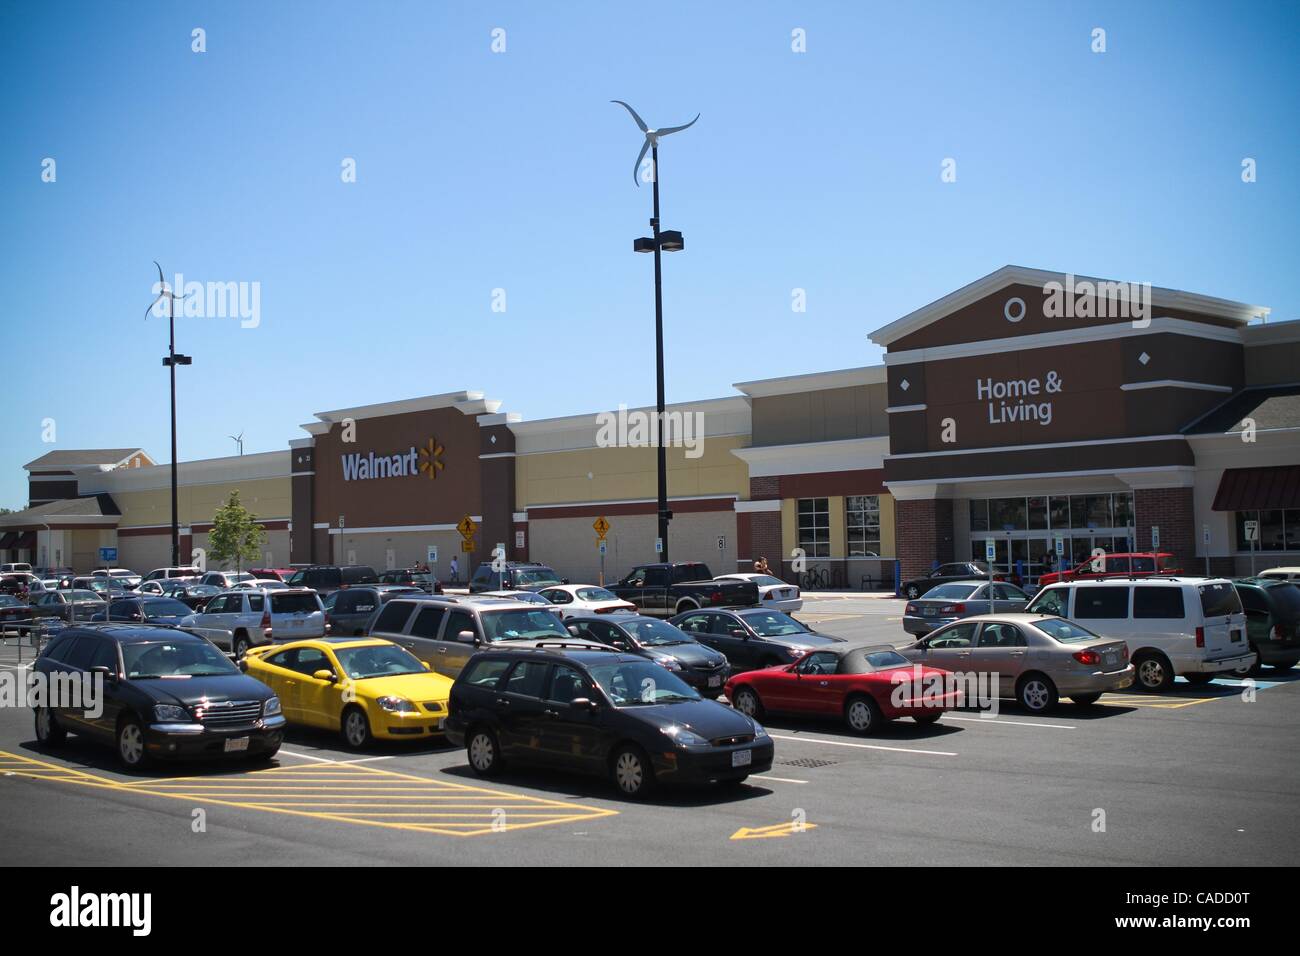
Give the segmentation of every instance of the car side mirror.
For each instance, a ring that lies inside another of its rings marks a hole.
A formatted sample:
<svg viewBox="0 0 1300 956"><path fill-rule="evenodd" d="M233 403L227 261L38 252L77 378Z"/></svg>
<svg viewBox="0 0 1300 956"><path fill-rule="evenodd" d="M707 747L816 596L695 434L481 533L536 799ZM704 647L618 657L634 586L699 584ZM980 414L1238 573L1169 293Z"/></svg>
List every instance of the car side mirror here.
<svg viewBox="0 0 1300 956"><path fill-rule="evenodd" d="M730 631L731 635L735 637L746 638L746 631L742 628L732 628Z"/></svg>
<svg viewBox="0 0 1300 956"><path fill-rule="evenodd" d="M321 669L314 672L312 676L317 680L333 682L336 678L336 676L332 670L326 669Z"/></svg>
<svg viewBox="0 0 1300 956"><path fill-rule="evenodd" d="M571 636L575 637L579 637L580 633L578 627L574 625L569 625L565 628Z"/></svg>
<svg viewBox="0 0 1300 956"><path fill-rule="evenodd" d="M596 710L599 706L598 702L592 699L583 697L573 699L570 703L574 708L585 708L591 710Z"/></svg>
<svg viewBox="0 0 1300 956"><path fill-rule="evenodd" d="M95 666L90 669L91 674L102 674L106 682L113 683L117 681L118 677L117 673L113 671L107 666Z"/></svg>
<svg viewBox="0 0 1300 956"><path fill-rule="evenodd" d="M479 642L475 632L470 630L463 630L458 633L457 638L458 642L477 645Z"/></svg>
<svg viewBox="0 0 1300 956"><path fill-rule="evenodd" d="M246 658L240 658L235 662L239 670L246 673L248 669L248 664Z"/></svg>

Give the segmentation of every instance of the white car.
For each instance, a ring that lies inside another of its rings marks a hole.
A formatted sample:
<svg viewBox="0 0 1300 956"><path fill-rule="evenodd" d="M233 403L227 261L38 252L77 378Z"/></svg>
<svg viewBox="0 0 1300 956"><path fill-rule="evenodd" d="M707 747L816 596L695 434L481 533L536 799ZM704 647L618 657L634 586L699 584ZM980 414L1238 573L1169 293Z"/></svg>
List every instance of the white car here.
<svg viewBox="0 0 1300 956"><path fill-rule="evenodd" d="M760 605L787 613L791 613L801 609L803 605L799 588L769 574L755 573L734 573L718 575L718 579L742 580L758 585Z"/></svg>
<svg viewBox="0 0 1300 956"><path fill-rule="evenodd" d="M1265 569L1256 576L1263 579L1291 581L1294 582L1300 582L1300 567L1287 566Z"/></svg>
<svg viewBox="0 0 1300 956"><path fill-rule="evenodd" d="M231 586L231 589L236 590L252 589L257 590L281 590L288 589L288 585L279 580L250 578L252 579L241 580Z"/></svg>
<svg viewBox="0 0 1300 956"><path fill-rule="evenodd" d="M209 571L202 576L200 583L227 589L232 588L242 583L257 580L253 574L246 572L218 571Z"/></svg>
<svg viewBox="0 0 1300 956"><path fill-rule="evenodd" d="M327 633L324 608L318 593L309 589L289 589L269 591L244 589L229 591L211 598L201 611L184 618L180 626L206 638L220 648L230 650L238 659L252 646L322 637Z"/></svg>
<svg viewBox="0 0 1300 956"><path fill-rule="evenodd" d="M193 566L185 567L168 567L155 569L151 571L145 576L145 580L157 580L169 578L184 577L197 577L203 573L201 569Z"/></svg>
<svg viewBox="0 0 1300 956"><path fill-rule="evenodd" d="M1175 675L1182 675L1191 683L1201 684L1255 663L1256 656L1247 641L1245 613L1234 584L1227 579L1159 576L1150 578L1078 580L1047 585L1030 602L1025 613L1063 616L1102 636L1126 641L1136 673L1137 688L1162 693L1173 687Z"/></svg>
<svg viewBox="0 0 1300 956"><path fill-rule="evenodd" d="M131 570L122 568L103 568L92 571L92 576L96 577L107 578L128 590L134 589L142 582L143 578Z"/></svg>
<svg viewBox="0 0 1300 956"><path fill-rule="evenodd" d="M582 615L615 613L629 611L636 612L638 609L635 604L620 598L606 589L597 585L569 584L541 589L538 593L556 607L562 619Z"/></svg>

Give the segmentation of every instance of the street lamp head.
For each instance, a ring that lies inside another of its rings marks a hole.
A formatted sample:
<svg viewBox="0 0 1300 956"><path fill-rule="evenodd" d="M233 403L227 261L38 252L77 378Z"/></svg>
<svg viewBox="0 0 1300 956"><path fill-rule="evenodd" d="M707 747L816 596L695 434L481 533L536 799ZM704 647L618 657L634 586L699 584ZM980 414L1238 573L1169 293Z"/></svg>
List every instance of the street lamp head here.
<svg viewBox="0 0 1300 956"><path fill-rule="evenodd" d="M663 251L668 252L682 251L684 248L684 239L680 231L670 230L660 232L660 246Z"/></svg>
<svg viewBox="0 0 1300 956"><path fill-rule="evenodd" d="M653 253L655 245L653 237L642 237L634 240L634 251L638 253Z"/></svg>

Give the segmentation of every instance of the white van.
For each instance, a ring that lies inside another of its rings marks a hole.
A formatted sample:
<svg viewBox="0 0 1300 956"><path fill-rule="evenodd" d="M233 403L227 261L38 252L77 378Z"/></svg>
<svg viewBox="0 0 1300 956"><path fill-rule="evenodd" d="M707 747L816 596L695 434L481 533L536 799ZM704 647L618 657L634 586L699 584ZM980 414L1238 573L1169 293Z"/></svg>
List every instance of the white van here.
<svg viewBox="0 0 1300 956"><path fill-rule="evenodd" d="M1195 683L1206 683L1215 677L1255 663L1246 636L1246 618L1233 582L1220 578L1155 577L1142 579L1108 579L1065 582L1049 586L1038 593L1026 608L1026 613L1044 613L1068 618L1102 636L1126 640L1136 672L1136 687L1161 693L1172 688L1176 673Z"/></svg>

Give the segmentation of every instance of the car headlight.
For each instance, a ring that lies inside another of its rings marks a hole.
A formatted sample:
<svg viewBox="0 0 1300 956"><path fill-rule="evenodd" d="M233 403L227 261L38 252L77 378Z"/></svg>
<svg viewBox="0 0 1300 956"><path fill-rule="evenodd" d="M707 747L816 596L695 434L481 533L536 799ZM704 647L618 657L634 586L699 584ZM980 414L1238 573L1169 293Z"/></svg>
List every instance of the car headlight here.
<svg viewBox="0 0 1300 956"><path fill-rule="evenodd" d="M263 712L263 716L272 716L279 715L282 711L281 703L278 697L273 696L264 702Z"/></svg>
<svg viewBox="0 0 1300 956"><path fill-rule="evenodd" d="M753 725L755 738L762 738L768 736L767 732L763 726L750 718Z"/></svg>
<svg viewBox="0 0 1300 956"><path fill-rule="evenodd" d="M680 671L682 667L681 663L676 659L672 657L663 657L656 660L659 665L671 671Z"/></svg>
<svg viewBox="0 0 1300 956"><path fill-rule="evenodd" d="M154 707L155 720L167 722L192 722L193 718L187 709L177 705L159 704Z"/></svg>
<svg viewBox="0 0 1300 956"><path fill-rule="evenodd" d="M693 746L703 746L708 744L707 740L683 727L674 726L663 729L663 733L671 738L676 745L684 747Z"/></svg>
<svg viewBox="0 0 1300 956"><path fill-rule="evenodd" d="M414 713L416 709L413 703L403 698L391 696L379 697L376 702L384 710L391 713Z"/></svg>

